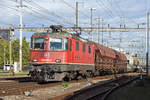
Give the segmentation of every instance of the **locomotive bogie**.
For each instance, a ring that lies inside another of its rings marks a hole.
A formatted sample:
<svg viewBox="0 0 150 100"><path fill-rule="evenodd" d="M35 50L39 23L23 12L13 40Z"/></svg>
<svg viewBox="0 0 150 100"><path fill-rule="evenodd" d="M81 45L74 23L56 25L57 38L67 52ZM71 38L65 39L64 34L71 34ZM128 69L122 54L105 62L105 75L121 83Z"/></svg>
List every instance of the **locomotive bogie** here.
<svg viewBox="0 0 150 100"><path fill-rule="evenodd" d="M50 64L52 65L48 64L43 64L45 65L35 65L34 64L33 69L34 70L30 71L31 77L38 76L36 79L36 80L41 81L62 81L65 77L69 77L69 78L73 79L79 75L76 74L82 74L83 77L84 75L85 74L90 71L93 72L95 71L95 66L93 65L89 65L73 64ZM73 75L72 77L70 73L74 74ZM34 74L38 73L37 74L37 75Z"/></svg>

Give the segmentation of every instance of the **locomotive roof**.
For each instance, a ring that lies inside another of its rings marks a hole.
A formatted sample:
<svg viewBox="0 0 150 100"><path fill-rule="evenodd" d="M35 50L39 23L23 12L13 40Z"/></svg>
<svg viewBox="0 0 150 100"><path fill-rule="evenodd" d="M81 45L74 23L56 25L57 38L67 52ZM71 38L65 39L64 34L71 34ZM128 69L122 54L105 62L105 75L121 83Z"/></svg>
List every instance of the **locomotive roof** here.
<svg viewBox="0 0 150 100"><path fill-rule="evenodd" d="M49 37L54 36L58 36L62 37L61 36L66 37L75 38L73 39L79 40L83 42L88 42L90 44L94 44L92 42L79 36L78 34L73 34L65 32L45 32L41 33L42 32L38 33L34 33L32 36L34 37L35 36L51 36Z"/></svg>

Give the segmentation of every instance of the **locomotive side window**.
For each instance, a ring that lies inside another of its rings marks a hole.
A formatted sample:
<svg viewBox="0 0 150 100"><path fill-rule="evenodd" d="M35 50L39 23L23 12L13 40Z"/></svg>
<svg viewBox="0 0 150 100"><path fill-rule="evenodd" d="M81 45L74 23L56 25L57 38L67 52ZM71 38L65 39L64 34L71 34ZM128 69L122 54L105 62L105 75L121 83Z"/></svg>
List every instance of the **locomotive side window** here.
<svg viewBox="0 0 150 100"><path fill-rule="evenodd" d="M43 38L36 38L32 39L34 41L30 42L34 44L32 44L33 48L34 49L43 50L44 48L45 43L45 39Z"/></svg>
<svg viewBox="0 0 150 100"><path fill-rule="evenodd" d="M50 38L50 50L62 50L63 46L62 48L62 38Z"/></svg>
<svg viewBox="0 0 150 100"><path fill-rule="evenodd" d="M70 52L72 49L72 40L70 40Z"/></svg>
<svg viewBox="0 0 150 100"><path fill-rule="evenodd" d="M82 46L82 51L85 52L86 50L86 46L85 42Z"/></svg>
<svg viewBox="0 0 150 100"><path fill-rule="evenodd" d="M91 48L92 47L88 46L88 51L89 55L91 52Z"/></svg>
<svg viewBox="0 0 150 100"><path fill-rule="evenodd" d="M79 51L79 43L80 42L76 41L76 51Z"/></svg>
<svg viewBox="0 0 150 100"><path fill-rule="evenodd" d="M64 50L68 50L68 39L66 37L64 40Z"/></svg>

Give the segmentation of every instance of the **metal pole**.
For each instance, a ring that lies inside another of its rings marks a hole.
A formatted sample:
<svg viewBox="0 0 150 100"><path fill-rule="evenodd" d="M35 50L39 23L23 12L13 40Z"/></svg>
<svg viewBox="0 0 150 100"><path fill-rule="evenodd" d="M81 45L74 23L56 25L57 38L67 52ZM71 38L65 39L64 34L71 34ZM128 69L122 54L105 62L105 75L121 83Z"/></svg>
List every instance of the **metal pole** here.
<svg viewBox="0 0 150 100"><path fill-rule="evenodd" d="M103 18L101 22L102 24L102 45L104 41L103 40Z"/></svg>
<svg viewBox="0 0 150 100"><path fill-rule="evenodd" d="M97 37L98 39L98 43L100 43L100 30L99 32L100 28L100 22L101 18L100 17L95 19L99 20L98 21L98 32Z"/></svg>
<svg viewBox="0 0 150 100"><path fill-rule="evenodd" d="M88 40L90 40L90 32L88 32Z"/></svg>
<svg viewBox="0 0 150 100"><path fill-rule="evenodd" d="M78 26L78 2L76 2L76 29Z"/></svg>
<svg viewBox="0 0 150 100"><path fill-rule="evenodd" d="M10 75L14 75L13 71L12 60L12 25L10 25L10 34L9 47L9 55L10 67Z"/></svg>
<svg viewBox="0 0 150 100"><path fill-rule="evenodd" d="M146 21L146 74L148 77L149 73L149 68L148 64L149 50L149 12L147 12Z"/></svg>
<svg viewBox="0 0 150 100"><path fill-rule="evenodd" d="M20 71L22 71L22 31L23 25L22 18L23 20L22 16L23 18L22 13L22 0L20 0L20 50L19 48L20 54Z"/></svg>
<svg viewBox="0 0 150 100"><path fill-rule="evenodd" d="M99 32L100 26L100 18L98 18L98 43L100 43L100 30Z"/></svg>
<svg viewBox="0 0 150 100"><path fill-rule="evenodd" d="M93 39L94 35L92 34L93 28L93 14L92 13L94 12L92 11L97 9L95 8L90 8L91 12L91 30L92 40L93 42Z"/></svg>
<svg viewBox="0 0 150 100"><path fill-rule="evenodd" d="M93 11L91 7L90 11L91 9L91 30L92 40L93 42L93 38L92 29L93 25L92 20L93 15L92 17L92 11Z"/></svg>

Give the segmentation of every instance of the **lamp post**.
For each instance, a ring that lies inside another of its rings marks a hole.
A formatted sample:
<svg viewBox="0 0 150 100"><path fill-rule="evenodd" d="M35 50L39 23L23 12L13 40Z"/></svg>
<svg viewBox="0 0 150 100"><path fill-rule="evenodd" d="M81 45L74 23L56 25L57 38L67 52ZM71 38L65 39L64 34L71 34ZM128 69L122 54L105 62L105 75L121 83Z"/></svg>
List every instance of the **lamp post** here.
<svg viewBox="0 0 150 100"><path fill-rule="evenodd" d="M93 11L97 9L95 8L90 8L91 12L91 30L92 40L93 42L93 36L92 32L93 24ZM89 33L89 35L90 35L90 34Z"/></svg>

